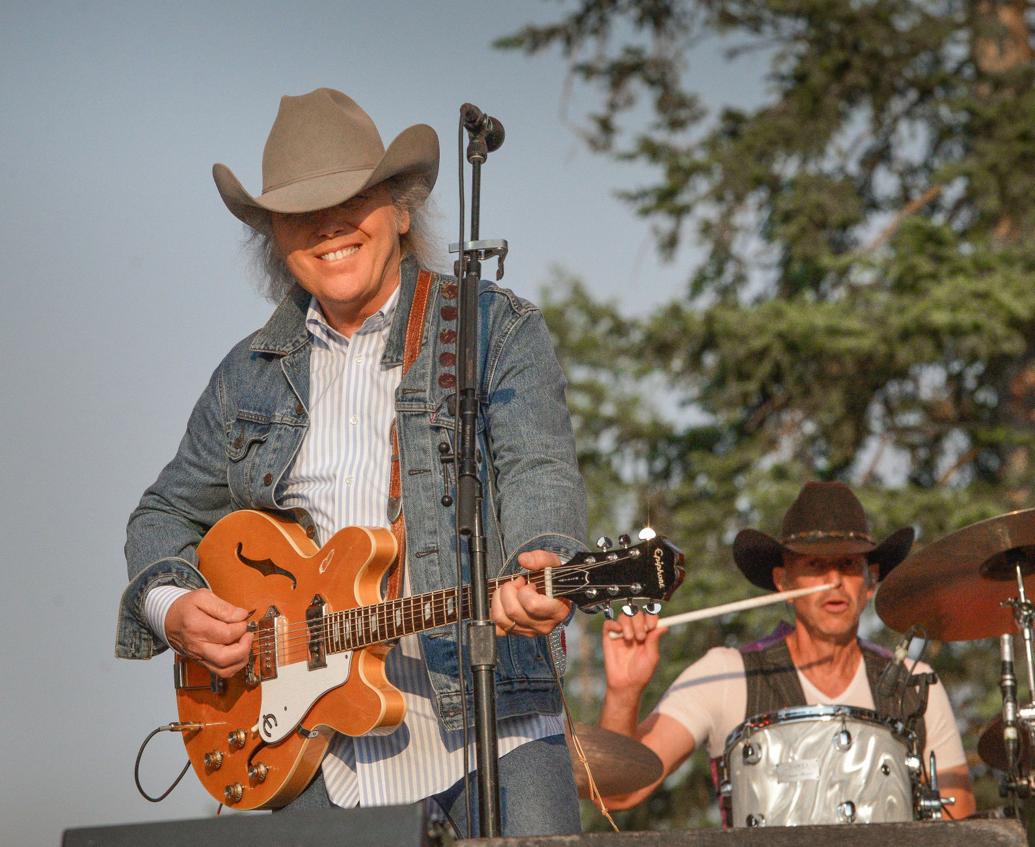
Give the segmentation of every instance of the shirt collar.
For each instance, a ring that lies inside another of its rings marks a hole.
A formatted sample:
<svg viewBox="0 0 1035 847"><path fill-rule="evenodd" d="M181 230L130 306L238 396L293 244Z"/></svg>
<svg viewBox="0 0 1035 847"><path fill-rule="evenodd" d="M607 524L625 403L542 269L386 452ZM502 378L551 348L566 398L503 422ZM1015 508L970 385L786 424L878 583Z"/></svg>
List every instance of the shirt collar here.
<svg viewBox="0 0 1035 847"><path fill-rule="evenodd" d="M311 296L309 302L305 320L306 328L310 335L326 341L334 341L340 344L347 344L349 339L331 327L327 321L320 305L315 296ZM397 286L381 309L369 316L355 334L359 335L382 331L390 326L398 303L401 287Z"/></svg>

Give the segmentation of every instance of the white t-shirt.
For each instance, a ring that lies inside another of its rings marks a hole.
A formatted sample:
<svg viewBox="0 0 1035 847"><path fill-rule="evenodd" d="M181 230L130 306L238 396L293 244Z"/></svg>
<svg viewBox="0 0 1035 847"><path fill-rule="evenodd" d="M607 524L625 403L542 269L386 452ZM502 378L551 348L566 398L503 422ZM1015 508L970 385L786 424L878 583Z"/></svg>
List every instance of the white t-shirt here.
<svg viewBox="0 0 1035 847"><path fill-rule="evenodd" d="M691 733L697 748L707 748L710 757L722 757L727 736L746 718L747 688L743 658L737 649L716 646L685 670L672 684L654 710L675 719ZM944 686L940 683L930 687L927 711L925 715L926 743L923 759L926 763L929 751L934 750L939 771L965 764L966 760L960 736ZM798 677L808 705L840 704L873 710L875 706L865 670L865 662L860 659L855 675L843 691L832 697L820 692L798 669ZM918 663L913 673L925 673L931 670L927 664Z"/></svg>

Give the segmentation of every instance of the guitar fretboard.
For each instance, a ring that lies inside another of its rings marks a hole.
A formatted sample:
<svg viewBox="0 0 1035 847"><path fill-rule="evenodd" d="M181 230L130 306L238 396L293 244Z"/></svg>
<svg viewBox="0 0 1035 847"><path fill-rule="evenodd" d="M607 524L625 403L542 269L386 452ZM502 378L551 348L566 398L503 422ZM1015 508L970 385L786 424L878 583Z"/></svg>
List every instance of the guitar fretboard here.
<svg viewBox="0 0 1035 847"><path fill-rule="evenodd" d="M470 618L470 586L464 586L459 593L460 607L458 616L456 589L448 589L390 600L382 603L329 613L323 619L325 650L332 654L361 648L454 623L460 618ZM547 579L542 572L525 574L527 580L541 592ZM489 581L490 598L501 585L518 577L514 575Z"/></svg>

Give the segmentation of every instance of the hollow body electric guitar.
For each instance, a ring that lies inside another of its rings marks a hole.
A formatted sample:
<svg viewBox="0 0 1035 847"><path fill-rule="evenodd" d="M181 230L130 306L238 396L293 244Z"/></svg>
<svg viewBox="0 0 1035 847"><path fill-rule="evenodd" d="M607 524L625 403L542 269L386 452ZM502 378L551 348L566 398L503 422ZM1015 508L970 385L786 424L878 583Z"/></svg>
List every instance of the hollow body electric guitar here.
<svg viewBox="0 0 1035 847"><path fill-rule="evenodd" d="M395 561L398 545L388 528L347 527L318 549L298 525L266 512L240 510L217 522L198 545L199 568L216 595L251 612L252 649L246 668L224 680L193 660L175 657L175 687L180 724L190 761L206 790L216 799L238 809L279 808L296 797L316 773L335 731L352 736L393 732L404 719L403 695L387 680L383 665L394 640L470 617L469 588L449 589L384 601L381 582ZM584 609L598 609L614 601L666 601L683 579L682 552L660 536L633 546L580 554L563 566L524 574L544 595L568 599ZM490 594L514 575L490 581Z"/></svg>

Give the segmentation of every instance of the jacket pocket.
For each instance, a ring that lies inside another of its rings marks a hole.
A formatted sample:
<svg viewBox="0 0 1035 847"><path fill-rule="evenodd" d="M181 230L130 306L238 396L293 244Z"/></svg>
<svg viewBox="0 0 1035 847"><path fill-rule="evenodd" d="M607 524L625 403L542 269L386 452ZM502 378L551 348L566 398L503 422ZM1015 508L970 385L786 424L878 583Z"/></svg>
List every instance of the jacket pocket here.
<svg viewBox="0 0 1035 847"><path fill-rule="evenodd" d="M271 421L269 417L243 411L239 411L232 425L228 438L226 450L228 460L232 462L240 462L255 445L265 442L269 435L271 426Z"/></svg>

